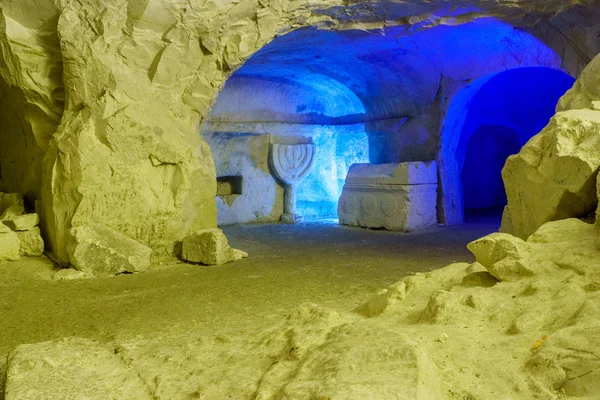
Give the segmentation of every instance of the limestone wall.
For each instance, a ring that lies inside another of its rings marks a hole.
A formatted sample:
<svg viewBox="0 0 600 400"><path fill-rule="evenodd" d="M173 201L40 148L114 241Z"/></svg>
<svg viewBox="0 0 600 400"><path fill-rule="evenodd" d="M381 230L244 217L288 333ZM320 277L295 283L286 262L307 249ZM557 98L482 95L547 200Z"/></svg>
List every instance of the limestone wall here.
<svg viewBox="0 0 600 400"><path fill-rule="evenodd" d="M284 195L283 186L274 176L270 166L269 147L272 142L277 142L279 137L302 137L311 139L317 148L312 169L308 175L298 186L297 203L298 211L306 218L335 218L337 214L337 203L350 165L356 162L368 162L368 142L364 124L335 125L321 125L270 123L259 124L255 123L236 124L232 123L208 123L202 128L203 136L210 146L213 154L218 179L229 177L240 179L242 183L239 193L216 197L219 225L254 222L274 222L279 220L283 212Z"/></svg>

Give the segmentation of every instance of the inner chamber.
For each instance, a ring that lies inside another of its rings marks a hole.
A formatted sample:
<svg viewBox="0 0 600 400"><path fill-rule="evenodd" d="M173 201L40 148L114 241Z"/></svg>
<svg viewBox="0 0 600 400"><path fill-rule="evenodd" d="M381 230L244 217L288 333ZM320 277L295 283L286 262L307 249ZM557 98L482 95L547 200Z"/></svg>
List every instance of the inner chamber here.
<svg viewBox="0 0 600 400"><path fill-rule="evenodd" d="M313 167L307 177L296 186L296 210L307 219L337 219L338 201L350 166L355 163L379 164L437 160L438 168L438 222L450 224L462 222L465 210L501 210L506 201L500 172L507 157L519 151L522 145L547 123L559 98L573 84L573 79L560 70L561 60L552 50L535 38L495 19L489 18L457 26L441 26L408 35L398 28L370 31L353 30L332 32L311 28L302 28L277 38L259 51L229 78L201 128L201 133L210 146L215 162L219 190L216 198L219 224L279 221L284 211L284 185L276 178L270 160L272 143L313 143L315 147ZM448 218L452 210L443 209L450 203L459 205L456 218Z"/></svg>

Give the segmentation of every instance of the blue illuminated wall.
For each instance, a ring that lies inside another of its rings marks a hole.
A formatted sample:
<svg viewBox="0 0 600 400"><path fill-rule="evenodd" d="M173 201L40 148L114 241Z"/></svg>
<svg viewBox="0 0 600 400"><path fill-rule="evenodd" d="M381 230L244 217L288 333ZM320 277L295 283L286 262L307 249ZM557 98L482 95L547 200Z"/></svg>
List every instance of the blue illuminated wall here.
<svg viewBox="0 0 600 400"><path fill-rule="evenodd" d="M314 170L299 188L298 203L300 211L308 217L335 217L338 197L349 167L354 162L378 163L438 160L441 180L439 210L445 215L456 214L443 222L462 222L463 203L462 174L466 153L479 146L491 149L498 135L481 133L480 144L475 140L469 147L469 138L481 125L504 126L517 132L522 140L539 131L551 113L557 98L571 82L557 72L526 71L530 68L544 67L549 71L561 69L561 58L538 39L494 18L481 18L464 24L409 31L397 26L375 31L326 31L313 28L302 28L277 38L261 49L228 79L202 129L205 138L219 133L236 138L236 146L222 140L210 140L211 146L222 146L214 151L217 174L245 174L246 193L257 193L256 185L278 185L265 168L267 160L255 155L269 153L259 146L269 146L259 135L310 136L318 147ZM259 204L249 195L241 194L237 200L227 202L227 221L241 222L275 220L279 208ZM281 202L282 189L268 187L274 199ZM468 165L465 179L469 188L478 181L469 174ZM240 143L248 143L250 155L242 155ZM513 69L523 71L503 78L500 73ZM252 213L241 211L242 207L251 207ZM516 112L518 107L526 111L524 116ZM483 163L468 157L469 163ZM249 172L253 168L260 170L260 174ZM248 135L249 139L239 139L240 135ZM477 199L469 193L469 201Z"/></svg>
<svg viewBox="0 0 600 400"><path fill-rule="evenodd" d="M504 125L481 125L474 132L468 142L466 149L464 162L461 175L464 197L464 206L466 210L485 209L501 209L506 205L507 200L501 174L502 169L508 157L518 152L522 146L522 141L518 132L512 128Z"/></svg>
<svg viewBox="0 0 600 400"><path fill-rule="evenodd" d="M465 108L451 110L466 115L461 129L454 134L460 135L456 152L456 158L460 169L463 188L465 209L475 209L496 208L504 206L506 202L504 187L501 178L501 170L508 156L517 153L526 142L545 127L554 114L559 98L574 84L574 78L561 71L548 68L520 68L500 73L483 79L487 81L472 95Z"/></svg>

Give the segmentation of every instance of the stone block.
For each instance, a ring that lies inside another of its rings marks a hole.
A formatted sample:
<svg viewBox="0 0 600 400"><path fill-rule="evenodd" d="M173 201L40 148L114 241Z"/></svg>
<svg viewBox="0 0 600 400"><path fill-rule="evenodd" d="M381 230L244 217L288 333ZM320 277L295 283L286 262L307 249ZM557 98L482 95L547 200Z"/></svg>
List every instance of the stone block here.
<svg viewBox="0 0 600 400"><path fill-rule="evenodd" d="M21 256L32 257L38 257L43 255L44 249L44 242L41 236L39 227L35 227L31 229L26 231L17 231L16 233L20 241L20 248L19 252Z"/></svg>
<svg viewBox="0 0 600 400"><path fill-rule="evenodd" d="M437 184L437 166L435 161L423 162L392 163L384 164L369 164L361 163L353 164L350 168L345 183L350 184L390 185L408 185Z"/></svg>
<svg viewBox="0 0 600 400"><path fill-rule="evenodd" d="M5 227L5 228L0 229L0 261L14 261L19 260L20 256L19 251L20 246L20 242L19 238L16 233L11 231L9 228Z"/></svg>
<svg viewBox="0 0 600 400"><path fill-rule="evenodd" d="M580 84L584 76L600 76L600 62L596 61L586 68L577 84L561 100L558 107L558 112L541 132L526 143L517 155L509 157L502 172L508 200L508 204L503 217L502 231L525 239L546 222L569 218L587 216L597 208L596 179L600 165L600 154L597 150L600 145L600 111L580 107L578 97L584 97L585 87Z"/></svg>
<svg viewBox="0 0 600 400"><path fill-rule="evenodd" d="M229 245L226 237L221 229L215 228L198 231L190 235L183 240L182 251L182 258L186 261L208 265L220 265L243 258L247 253L237 250L232 249Z"/></svg>
<svg viewBox="0 0 600 400"><path fill-rule="evenodd" d="M380 165L356 164L351 167L338 206L338 213L340 224L373 228L383 228L396 231L410 231L424 228L437 224L437 214L436 210L437 196L436 171L435 162L419 163L386 164Z"/></svg>
<svg viewBox="0 0 600 400"><path fill-rule="evenodd" d="M100 224L88 224L71 229L71 239L67 249L71 264L77 269L89 275L113 275L125 272L140 272L146 270L150 265L150 258L152 249L112 229Z"/></svg>
<svg viewBox="0 0 600 400"><path fill-rule="evenodd" d="M3 223L14 231L28 231L33 229L38 226L39 222L39 216L35 212L31 214L26 214L18 216L15 216L8 220Z"/></svg>
<svg viewBox="0 0 600 400"><path fill-rule="evenodd" d="M505 233L493 233L470 243L466 246L479 263L485 267L493 277L500 281L515 281L525 277L534 275L536 272L530 259L530 245L521 239Z"/></svg>
<svg viewBox="0 0 600 400"><path fill-rule="evenodd" d="M244 258L248 258L248 253L244 251L236 249L233 249L234 260L236 261L240 260Z"/></svg>
<svg viewBox="0 0 600 400"><path fill-rule="evenodd" d="M4 210L4 211L0 216L0 221L8 221L13 219L24 214L24 207L21 205L13 204Z"/></svg>

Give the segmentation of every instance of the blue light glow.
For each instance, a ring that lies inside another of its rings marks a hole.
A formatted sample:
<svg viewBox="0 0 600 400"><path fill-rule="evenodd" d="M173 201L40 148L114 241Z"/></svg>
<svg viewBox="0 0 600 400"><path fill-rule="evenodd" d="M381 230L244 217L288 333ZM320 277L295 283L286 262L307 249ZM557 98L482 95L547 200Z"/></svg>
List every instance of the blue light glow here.
<svg viewBox="0 0 600 400"><path fill-rule="evenodd" d="M554 114L556 105L559 99L574 83L574 79L563 72L548 68L520 68L493 75L471 86L479 89L465 102L466 108L452 108L450 112L461 113L464 119L456 152L456 159L461 169L465 209L477 209L501 207L507 203L501 178L501 170L507 157L518 152L523 145L533 136L542 130ZM465 89L465 94L469 95L469 89Z"/></svg>
<svg viewBox="0 0 600 400"><path fill-rule="evenodd" d="M478 182L495 180L498 188L497 171L503 157L516 149L497 132L518 132L520 144L541 129L551 116L558 97L572 84L573 79L559 71L563 62L554 51L531 35L494 18L481 18L468 23L407 31L400 27L391 27L376 31L325 31L314 28L302 28L277 38L261 49L230 77L207 120L217 123L240 124L239 133L311 137L317 146L314 170L298 188L298 208L306 217L335 217L337 203L348 168L355 162L380 163L445 159L440 164L450 172L441 171L444 198L442 204L455 204L463 210L461 171L465 164L465 192L469 197L467 206L473 207L502 202L502 194L493 194L477 203ZM245 185L252 186L252 174L247 171L235 171L236 163L216 158L217 173L246 174ZM494 159L495 168L488 177L469 175L471 168L483 170L485 161ZM252 147L248 150L257 169L264 169L265 161L256 156L267 152ZM257 220L270 218L273 209L257 213ZM476 153L490 153L486 158L468 158L472 150ZM236 204L253 200L242 195ZM459 88L474 79L465 90ZM441 140L438 133L441 125L443 129ZM214 153L228 155L227 150Z"/></svg>

